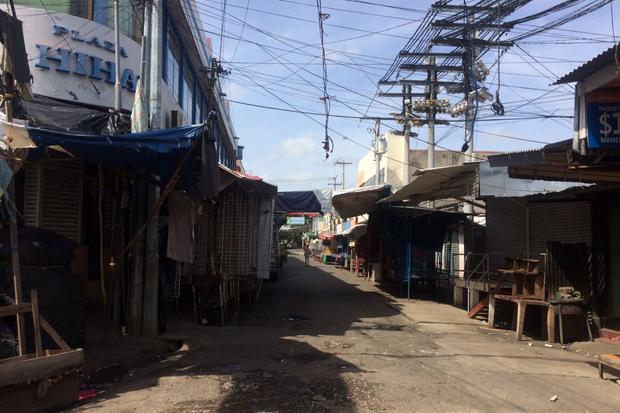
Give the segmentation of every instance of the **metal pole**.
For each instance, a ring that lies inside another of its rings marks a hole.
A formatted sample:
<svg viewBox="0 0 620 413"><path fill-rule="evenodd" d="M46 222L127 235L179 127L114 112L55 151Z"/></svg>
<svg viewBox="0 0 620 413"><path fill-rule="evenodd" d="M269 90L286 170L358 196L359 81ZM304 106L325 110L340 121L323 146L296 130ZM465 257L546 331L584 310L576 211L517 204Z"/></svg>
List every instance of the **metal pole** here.
<svg viewBox="0 0 620 413"><path fill-rule="evenodd" d="M121 111L121 79L120 56L120 28L119 5L119 0L114 0L113 4L114 8L114 21L115 55L115 86L114 103L114 107L116 111Z"/></svg>

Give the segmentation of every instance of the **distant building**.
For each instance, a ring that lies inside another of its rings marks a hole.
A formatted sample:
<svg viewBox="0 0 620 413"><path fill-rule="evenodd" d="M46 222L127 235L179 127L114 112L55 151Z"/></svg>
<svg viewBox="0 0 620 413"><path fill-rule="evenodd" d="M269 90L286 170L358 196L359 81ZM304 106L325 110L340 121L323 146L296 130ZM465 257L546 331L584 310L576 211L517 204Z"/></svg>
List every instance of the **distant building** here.
<svg viewBox="0 0 620 413"><path fill-rule="evenodd" d="M380 163L379 184L387 183L396 188L400 188L410 181L404 178L411 175L418 169L427 169L427 149L409 150L408 159L406 154L408 146L404 135L389 131L385 135L387 142L387 153L383 155ZM357 187L369 186L377 184L376 175L376 164L373 152L369 151L358 163L358 172L356 182ZM459 152L446 150L435 150L435 167L459 165L465 161L465 154ZM490 155L498 154L500 152L484 151L474 153L475 157L485 159Z"/></svg>

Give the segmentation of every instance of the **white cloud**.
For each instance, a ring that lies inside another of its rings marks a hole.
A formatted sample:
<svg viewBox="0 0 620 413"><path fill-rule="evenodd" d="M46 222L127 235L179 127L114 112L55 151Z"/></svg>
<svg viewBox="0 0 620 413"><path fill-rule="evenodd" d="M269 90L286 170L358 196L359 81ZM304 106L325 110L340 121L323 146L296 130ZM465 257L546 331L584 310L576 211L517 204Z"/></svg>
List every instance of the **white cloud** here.
<svg viewBox="0 0 620 413"><path fill-rule="evenodd" d="M274 156L288 158L298 158L305 157L309 155L312 156L318 149L318 145L315 139L304 137L287 138L279 144L277 148L274 148L272 155Z"/></svg>

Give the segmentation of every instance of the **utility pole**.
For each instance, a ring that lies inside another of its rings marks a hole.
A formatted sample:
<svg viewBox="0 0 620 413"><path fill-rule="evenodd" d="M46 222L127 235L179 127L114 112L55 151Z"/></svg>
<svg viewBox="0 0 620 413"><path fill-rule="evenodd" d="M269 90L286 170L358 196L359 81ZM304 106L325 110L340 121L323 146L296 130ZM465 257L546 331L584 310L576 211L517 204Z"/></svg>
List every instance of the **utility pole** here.
<svg viewBox="0 0 620 413"><path fill-rule="evenodd" d="M429 56L429 64L430 68L428 72L428 100L432 102L429 107L428 116L428 136L427 159L427 168L434 168L435 166L434 158L435 142L435 131L436 109L434 103L437 99L437 88L435 84L437 80L437 73L434 67L436 61L435 56Z"/></svg>
<svg viewBox="0 0 620 413"><path fill-rule="evenodd" d="M335 190L342 184L337 182L337 176L335 177L329 178L329 182L328 185L333 187L333 191L337 191Z"/></svg>
<svg viewBox="0 0 620 413"><path fill-rule="evenodd" d="M117 112L121 110L121 79L120 56L120 33L119 0L114 0L113 4L114 10L114 28L115 50L115 84L114 103L114 107Z"/></svg>
<svg viewBox="0 0 620 413"><path fill-rule="evenodd" d="M473 91L474 96L477 92L471 88L471 82L476 80L471 77L475 75L473 70L476 60L476 49L475 45L476 34L476 30L468 30L468 25L475 22L473 13L466 17L468 24L464 31L465 46L464 63L465 94L465 98L467 105L465 128L465 140L467 147L465 152L466 156L466 161L470 162L474 161L474 136L473 132L474 112L474 107L477 101L477 96L471 97ZM473 206L467 204L469 209L473 210Z"/></svg>
<svg viewBox="0 0 620 413"><path fill-rule="evenodd" d="M341 160L337 160L334 165L338 165L342 166L342 182L341 182L343 191L345 188L346 183L345 176L345 170L347 165L351 165L352 163Z"/></svg>
<svg viewBox="0 0 620 413"><path fill-rule="evenodd" d="M404 156L405 168L403 179L403 186L408 185L410 181L411 172L410 161L410 148L411 126L411 122L413 117L411 112L412 98L412 88L411 84L406 84L402 86L403 92L403 107L404 129L405 152Z"/></svg>
<svg viewBox="0 0 620 413"><path fill-rule="evenodd" d="M381 127L381 120L376 118L375 122L373 148L375 163L375 184L379 185L383 182L380 178L380 167L382 155L386 153L386 140L381 138L380 125Z"/></svg>

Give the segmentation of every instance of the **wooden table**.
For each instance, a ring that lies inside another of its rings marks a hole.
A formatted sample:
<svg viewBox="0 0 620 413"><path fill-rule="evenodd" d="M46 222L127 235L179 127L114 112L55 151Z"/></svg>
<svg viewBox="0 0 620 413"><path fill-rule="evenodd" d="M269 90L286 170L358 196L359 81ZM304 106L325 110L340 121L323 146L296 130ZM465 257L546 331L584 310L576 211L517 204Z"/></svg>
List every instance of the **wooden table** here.
<svg viewBox="0 0 620 413"><path fill-rule="evenodd" d="M516 331L516 339L521 340L523 333L526 309L528 305L547 307L547 336L549 342L555 342L555 321L556 309L558 314L560 343L564 344L563 321L562 315L564 314L562 305L584 305L583 299L570 299L547 301L524 297L499 294L490 294L489 301L489 312L488 317L489 323L489 327L494 328L496 300L508 301L517 304ZM592 332L586 316L586 323L590 339L592 342Z"/></svg>
<svg viewBox="0 0 620 413"><path fill-rule="evenodd" d="M599 373L599 377L603 380L604 368L609 367L615 370L620 370L620 355L616 354L601 354L599 357L598 367Z"/></svg>

